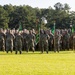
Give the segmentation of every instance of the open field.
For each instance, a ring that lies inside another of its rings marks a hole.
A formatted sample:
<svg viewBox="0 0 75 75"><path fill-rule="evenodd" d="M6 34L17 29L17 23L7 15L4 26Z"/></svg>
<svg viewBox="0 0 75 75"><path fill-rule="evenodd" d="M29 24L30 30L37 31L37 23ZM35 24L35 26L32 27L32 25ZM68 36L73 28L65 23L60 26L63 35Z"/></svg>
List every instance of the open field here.
<svg viewBox="0 0 75 75"><path fill-rule="evenodd" d="M62 51L59 53L49 52L49 54L45 54L47 53L45 51L44 54L42 54L39 52L33 52L35 53L29 52L30 53L22 52L24 53L20 55L20 54L15 55L13 52L12 54L10 53L7 54L6 52L2 53L4 52L0 52L0 75L75 75L75 53L72 51Z"/></svg>

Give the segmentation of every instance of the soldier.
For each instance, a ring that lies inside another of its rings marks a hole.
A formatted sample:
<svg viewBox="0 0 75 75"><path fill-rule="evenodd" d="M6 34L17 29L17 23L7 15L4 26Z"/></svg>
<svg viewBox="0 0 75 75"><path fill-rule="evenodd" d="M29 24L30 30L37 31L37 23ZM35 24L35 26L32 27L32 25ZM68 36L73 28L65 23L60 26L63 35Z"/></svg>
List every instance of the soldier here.
<svg viewBox="0 0 75 75"><path fill-rule="evenodd" d="M6 50L7 54L10 49L11 52L12 54L13 48L13 44L14 36L11 32L11 30L8 30L6 34Z"/></svg>
<svg viewBox="0 0 75 75"><path fill-rule="evenodd" d="M27 52L27 43L26 38L28 34L27 35L27 31L28 30L24 29L22 34L23 40L23 50L26 50Z"/></svg>
<svg viewBox="0 0 75 75"><path fill-rule="evenodd" d="M54 41L54 52L58 51L57 52L59 53L60 47L60 39L59 34L56 30L55 32Z"/></svg>
<svg viewBox="0 0 75 75"><path fill-rule="evenodd" d="M40 33L40 43L41 53L42 51L42 54L45 49L48 55L48 44L49 36L46 32L46 31L41 30Z"/></svg>
<svg viewBox="0 0 75 75"><path fill-rule="evenodd" d="M26 38L27 46L27 53L29 50L30 49L34 50L33 51L34 53L35 49L35 44L34 46L35 40L35 36L30 29L29 33Z"/></svg>
<svg viewBox="0 0 75 75"><path fill-rule="evenodd" d="M49 49L52 50L53 44L53 39L54 35L51 33L51 29L49 32L49 37L50 37L48 41L49 43Z"/></svg>
<svg viewBox="0 0 75 75"><path fill-rule="evenodd" d="M69 40L70 36L67 31L65 31L65 35L63 36L64 40L63 46L64 44L64 49L70 50L69 49Z"/></svg>
<svg viewBox="0 0 75 75"><path fill-rule="evenodd" d="M15 53L16 55L18 50L21 55L22 51L22 46L23 38L20 33L19 30L15 37L15 41L14 39L15 43Z"/></svg>
<svg viewBox="0 0 75 75"><path fill-rule="evenodd" d="M35 37L34 45L35 49L39 50L38 49L38 43L36 43L36 33L34 29L32 29L32 33Z"/></svg>
<svg viewBox="0 0 75 75"><path fill-rule="evenodd" d="M71 34L69 41L69 47L72 51L73 49L73 38L74 34L75 33Z"/></svg>
<svg viewBox="0 0 75 75"><path fill-rule="evenodd" d="M59 51L62 50L62 33L61 35L60 30L58 30L58 37L59 35L58 42L58 47Z"/></svg>
<svg viewBox="0 0 75 75"><path fill-rule="evenodd" d="M5 34L4 34L2 29L0 29L0 50L6 51L5 50Z"/></svg>

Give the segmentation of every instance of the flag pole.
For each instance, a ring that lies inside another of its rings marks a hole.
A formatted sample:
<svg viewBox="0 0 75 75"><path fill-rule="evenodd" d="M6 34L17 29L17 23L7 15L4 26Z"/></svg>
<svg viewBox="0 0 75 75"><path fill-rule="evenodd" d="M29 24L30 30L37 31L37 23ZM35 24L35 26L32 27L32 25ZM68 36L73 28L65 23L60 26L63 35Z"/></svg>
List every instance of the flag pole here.
<svg viewBox="0 0 75 75"><path fill-rule="evenodd" d="M36 29L37 27L36 32L37 30L36 37L36 44L39 42L40 38L39 39L40 35L40 23L38 18L36 21L36 27L37 25Z"/></svg>
<svg viewBox="0 0 75 75"><path fill-rule="evenodd" d="M21 22L19 22L19 31L22 31L23 30Z"/></svg>

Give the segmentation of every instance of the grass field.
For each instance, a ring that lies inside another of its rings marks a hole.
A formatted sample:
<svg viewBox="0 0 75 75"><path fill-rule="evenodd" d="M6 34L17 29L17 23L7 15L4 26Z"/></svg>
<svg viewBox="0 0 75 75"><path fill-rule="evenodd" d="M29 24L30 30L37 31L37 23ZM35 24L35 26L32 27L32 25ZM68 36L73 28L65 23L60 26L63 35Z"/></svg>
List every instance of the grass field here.
<svg viewBox="0 0 75 75"><path fill-rule="evenodd" d="M49 52L49 54L44 53L44 54L39 53L41 52L34 52L36 53L28 52L30 53L22 52L24 53L20 55L20 54L15 55L14 53L12 54L10 53L6 54L6 52L2 53L4 52L0 52L0 75L75 75L75 53L72 52L74 51L62 51L59 53Z"/></svg>

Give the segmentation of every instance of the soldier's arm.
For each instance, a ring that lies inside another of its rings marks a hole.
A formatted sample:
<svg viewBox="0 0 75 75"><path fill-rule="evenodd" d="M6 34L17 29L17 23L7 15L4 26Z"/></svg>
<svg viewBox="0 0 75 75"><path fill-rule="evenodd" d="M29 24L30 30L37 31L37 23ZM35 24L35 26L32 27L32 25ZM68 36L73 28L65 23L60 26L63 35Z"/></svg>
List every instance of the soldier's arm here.
<svg viewBox="0 0 75 75"><path fill-rule="evenodd" d="M4 32L3 34L4 40L6 38L6 34Z"/></svg>
<svg viewBox="0 0 75 75"><path fill-rule="evenodd" d="M50 37L47 33L47 38L49 41Z"/></svg>
<svg viewBox="0 0 75 75"><path fill-rule="evenodd" d="M13 33L12 37L13 35L13 39L15 39L15 35Z"/></svg>
<svg viewBox="0 0 75 75"><path fill-rule="evenodd" d="M22 44L24 41L23 36L21 35Z"/></svg>
<svg viewBox="0 0 75 75"><path fill-rule="evenodd" d="M35 42L35 35L33 35L33 39Z"/></svg>

